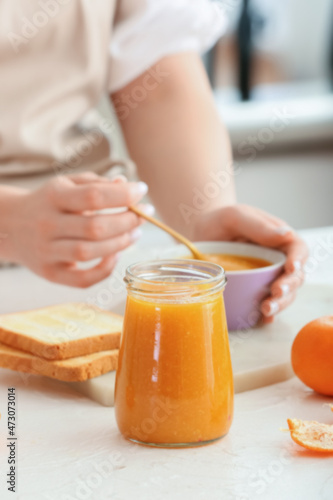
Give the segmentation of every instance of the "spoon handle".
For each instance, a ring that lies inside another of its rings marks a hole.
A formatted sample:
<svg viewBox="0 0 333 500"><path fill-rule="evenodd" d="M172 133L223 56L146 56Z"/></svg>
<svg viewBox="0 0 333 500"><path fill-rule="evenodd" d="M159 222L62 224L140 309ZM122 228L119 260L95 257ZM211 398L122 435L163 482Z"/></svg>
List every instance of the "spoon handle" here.
<svg viewBox="0 0 333 500"><path fill-rule="evenodd" d="M153 217L147 215L135 206L130 206L128 209L135 213L139 216L145 219L168 233L177 240L185 245L191 252L195 259L205 260L204 256L201 253L192 243L192 242L182 235L168 226Z"/></svg>

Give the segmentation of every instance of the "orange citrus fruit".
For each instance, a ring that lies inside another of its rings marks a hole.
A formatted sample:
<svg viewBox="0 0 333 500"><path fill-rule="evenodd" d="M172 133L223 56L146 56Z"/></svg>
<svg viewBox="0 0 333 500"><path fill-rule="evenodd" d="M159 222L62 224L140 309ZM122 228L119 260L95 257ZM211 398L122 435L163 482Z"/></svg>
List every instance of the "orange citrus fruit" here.
<svg viewBox="0 0 333 500"><path fill-rule="evenodd" d="M327 316L316 319L304 326L297 335L292 345L291 358L293 370L302 382L317 392L326 395L333 396L333 316Z"/></svg>
<svg viewBox="0 0 333 500"><path fill-rule="evenodd" d="M333 453L333 425L324 424L314 421L305 421L297 419L287 419L288 424L292 439L298 444L307 449L319 452Z"/></svg>

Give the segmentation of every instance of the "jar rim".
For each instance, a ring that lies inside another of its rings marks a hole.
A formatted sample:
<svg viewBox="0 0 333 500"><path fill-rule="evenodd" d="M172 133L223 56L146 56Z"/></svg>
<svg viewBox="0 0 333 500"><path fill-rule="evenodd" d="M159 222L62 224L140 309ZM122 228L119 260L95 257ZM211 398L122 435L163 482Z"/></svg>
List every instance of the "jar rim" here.
<svg viewBox="0 0 333 500"><path fill-rule="evenodd" d="M127 268L124 280L127 285L128 289L139 295L159 295L176 297L190 296L194 298L203 295L214 293L225 287L227 281L224 269L217 264L209 262L189 259L169 259L163 260L142 261L132 264Z"/></svg>

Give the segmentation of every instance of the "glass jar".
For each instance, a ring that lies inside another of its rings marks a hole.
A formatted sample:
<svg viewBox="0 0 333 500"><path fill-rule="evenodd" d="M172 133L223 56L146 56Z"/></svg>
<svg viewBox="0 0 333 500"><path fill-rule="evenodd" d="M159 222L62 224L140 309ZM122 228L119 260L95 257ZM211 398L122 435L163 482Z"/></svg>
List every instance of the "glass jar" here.
<svg viewBox="0 0 333 500"><path fill-rule="evenodd" d="M127 269L125 279L128 293L115 387L115 407L117 423L120 431L129 440L146 445L168 447L198 446L209 443L224 436L230 428L233 414L233 381L228 336L223 297L223 292L226 282L224 270L216 264L195 260L167 260L140 263L132 265Z"/></svg>

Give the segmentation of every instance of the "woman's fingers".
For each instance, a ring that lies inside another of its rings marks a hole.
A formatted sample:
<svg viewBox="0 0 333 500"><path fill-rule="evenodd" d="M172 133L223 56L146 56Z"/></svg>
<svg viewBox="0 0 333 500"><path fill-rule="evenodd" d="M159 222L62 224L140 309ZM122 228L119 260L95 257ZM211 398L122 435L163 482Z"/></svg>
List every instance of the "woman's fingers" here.
<svg viewBox="0 0 333 500"><path fill-rule="evenodd" d="M128 181L128 180L124 175L120 174L116 175L116 176L112 178L112 181L116 183L127 183Z"/></svg>
<svg viewBox="0 0 333 500"><path fill-rule="evenodd" d="M60 178L55 182L51 184L51 195L56 203L57 208L65 212L80 213L87 211L94 211L116 207L125 207L137 203L148 192L148 187L144 182L132 183L94 182L76 184L68 178Z"/></svg>
<svg viewBox="0 0 333 500"><path fill-rule="evenodd" d="M255 243L270 247L280 247L287 244L293 240L294 234L293 230L281 220L281 224L278 224L279 219L267 218L266 213L252 207L248 207L243 205L228 207L230 213L229 222L229 229L231 233L232 239L238 238L244 238ZM226 212L226 218L228 215Z"/></svg>
<svg viewBox="0 0 333 500"><path fill-rule="evenodd" d="M293 274L289 274L285 273L278 278L271 286L271 293L272 297L277 298L285 297L291 292L296 291L298 287L302 285L304 281L304 274L302 270L298 272Z"/></svg>
<svg viewBox="0 0 333 500"><path fill-rule="evenodd" d="M245 237L249 240L262 245L270 247L274 247L282 251L286 254L287 258L285 265L286 273L292 273L302 269L308 257L308 250L304 241L294 232L292 228L285 223L280 219L253 207L245 207L240 204L238 212L236 209L236 220L233 228L237 232L237 236Z"/></svg>
<svg viewBox="0 0 333 500"><path fill-rule="evenodd" d="M140 228L135 228L131 233L124 233L114 238L102 241L70 240L63 239L54 241L50 246L50 249L48 253L48 260L55 262L72 262L79 261L83 262L92 260L98 258L103 258L119 252L123 250L139 239L142 234Z"/></svg>
<svg viewBox="0 0 333 500"><path fill-rule="evenodd" d="M109 239L131 231L145 222L145 220L139 217L134 213L128 210L117 214L91 214L87 215L61 214L50 224L50 231L52 228L52 239L78 239L95 241L99 241ZM155 210L153 206L149 204L139 204L138 207L148 215L153 215Z"/></svg>
<svg viewBox="0 0 333 500"><path fill-rule="evenodd" d="M89 171L90 172L84 172L80 174L76 174L67 176L68 180L69 179L76 184L89 184L93 182L98 182L109 183L110 181L109 177L104 177L97 174L93 172Z"/></svg>
<svg viewBox="0 0 333 500"><path fill-rule="evenodd" d="M113 270L117 262L117 256L113 255L104 259L96 266L87 270L78 269L75 265L59 264L55 267L52 273L51 281L74 287L86 288L95 284L107 278Z"/></svg>
<svg viewBox="0 0 333 500"><path fill-rule="evenodd" d="M90 172L84 172L80 174L71 175L67 176L70 180L77 184L85 184L93 182L102 182L106 183L115 182L115 183L122 182L127 182L127 178L123 175L119 174L114 177L107 177L100 175L97 174L93 172L89 171Z"/></svg>
<svg viewBox="0 0 333 500"><path fill-rule="evenodd" d="M262 324L269 324L273 322L274 322L275 316L271 316L267 317L266 316L262 316L261 321Z"/></svg>
<svg viewBox="0 0 333 500"><path fill-rule="evenodd" d="M287 258L285 265L285 269L287 273L301 272L308 258L308 250L307 246L303 240L295 233L293 240L282 246L281 245L281 250L286 254Z"/></svg>
<svg viewBox="0 0 333 500"><path fill-rule="evenodd" d="M284 309L292 303L296 296L297 289L304 283L304 276L303 267L308 257L308 250L306 244L300 239L296 233L293 233L293 237L292 241L278 248L286 254L285 271L271 286L271 297L263 301L261 305L261 310L264 316L264 323L268 323L271 322L275 315Z"/></svg>
<svg viewBox="0 0 333 500"><path fill-rule="evenodd" d="M70 214L62 216L63 222L62 226L59 225L58 238L64 239L69 238L93 241L100 241L109 239L134 230L141 223L140 218L133 213L129 212L121 212L123 213L109 215L107 214L99 214L86 216L82 215L72 215Z"/></svg>
<svg viewBox="0 0 333 500"><path fill-rule="evenodd" d="M283 297L279 298L273 298L271 297L263 301L260 308L262 313L264 317L271 317L284 309L291 304L296 297L296 292L294 291Z"/></svg>

